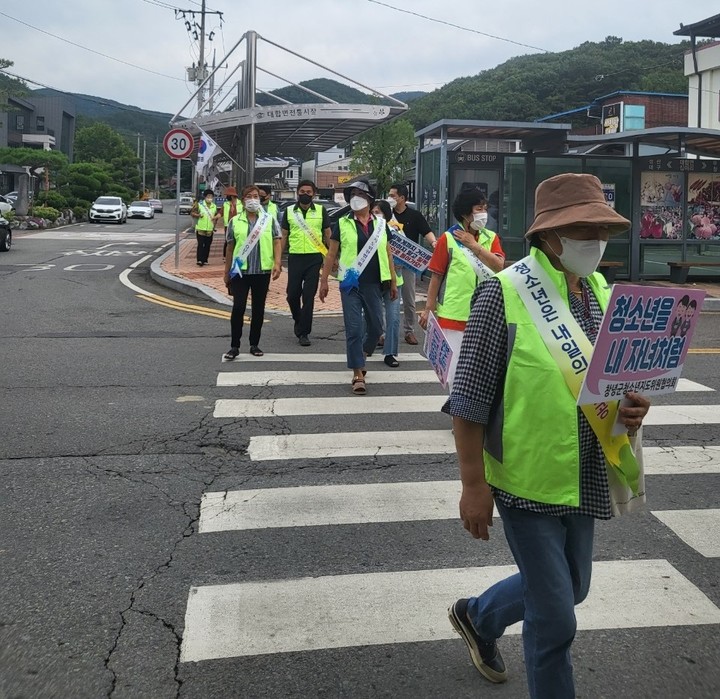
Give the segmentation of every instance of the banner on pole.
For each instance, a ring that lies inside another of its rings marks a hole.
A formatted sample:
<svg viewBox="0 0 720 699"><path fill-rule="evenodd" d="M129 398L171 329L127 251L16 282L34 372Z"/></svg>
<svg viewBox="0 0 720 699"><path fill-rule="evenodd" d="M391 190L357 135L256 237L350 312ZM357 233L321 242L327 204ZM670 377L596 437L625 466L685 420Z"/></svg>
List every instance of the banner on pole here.
<svg viewBox="0 0 720 699"><path fill-rule="evenodd" d="M196 166L197 173L201 176L204 176L209 168L215 154L219 149L218 144L209 136L205 132L201 130L200 140Z"/></svg>

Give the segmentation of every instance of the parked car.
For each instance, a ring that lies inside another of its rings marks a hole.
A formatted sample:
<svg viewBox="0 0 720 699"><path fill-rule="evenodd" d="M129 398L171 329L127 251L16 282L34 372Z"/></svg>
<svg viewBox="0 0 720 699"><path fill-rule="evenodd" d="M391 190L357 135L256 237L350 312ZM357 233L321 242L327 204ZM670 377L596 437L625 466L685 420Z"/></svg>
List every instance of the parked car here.
<svg viewBox="0 0 720 699"><path fill-rule="evenodd" d="M126 223L128 214L126 206L121 197L113 196L101 196L91 206L88 216L90 222L103 221L115 222L119 224Z"/></svg>
<svg viewBox="0 0 720 699"><path fill-rule="evenodd" d="M15 202L14 200L10 200L5 196L0 196L0 216L1 216L12 210L14 208Z"/></svg>
<svg viewBox="0 0 720 699"><path fill-rule="evenodd" d="M0 216L0 252L6 252L10 250L12 245L12 231L7 220Z"/></svg>
<svg viewBox="0 0 720 699"><path fill-rule="evenodd" d="M14 190L3 195L14 207L16 203L18 196L18 191ZM31 203L33 199L33 194L30 190L28 193L28 199Z"/></svg>
<svg viewBox="0 0 720 699"><path fill-rule="evenodd" d="M163 204L161 200L157 199L148 199L149 202L153 208L153 210L157 213L163 213Z"/></svg>
<svg viewBox="0 0 720 699"><path fill-rule="evenodd" d="M127 209L127 217L134 218L136 217L150 219L154 218L155 212L153 207L149 201L133 201Z"/></svg>
<svg viewBox="0 0 720 699"><path fill-rule="evenodd" d="M192 197L188 197L182 196L178 203L178 211L180 215L186 214L190 214L194 201Z"/></svg>

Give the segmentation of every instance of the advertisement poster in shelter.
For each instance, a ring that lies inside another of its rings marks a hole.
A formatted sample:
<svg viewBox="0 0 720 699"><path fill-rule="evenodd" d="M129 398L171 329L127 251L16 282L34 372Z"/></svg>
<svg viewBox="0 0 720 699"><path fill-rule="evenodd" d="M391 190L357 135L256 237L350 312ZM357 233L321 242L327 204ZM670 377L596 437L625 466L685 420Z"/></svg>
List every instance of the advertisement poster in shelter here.
<svg viewBox="0 0 720 699"><path fill-rule="evenodd" d="M684 188L684 174L671 172L657 171L643 171L641 175L641 214L640 239L654 239L677 240L682 238L682 232L683 219L682 212Z"/></svg>
<svg viewBox="0 0 720 699"><path fill-rule="evenodd" d="M687 208L687 217L688 239L701 240L720 240L720 176L711 174L693 174L688 177Z"/></svg>

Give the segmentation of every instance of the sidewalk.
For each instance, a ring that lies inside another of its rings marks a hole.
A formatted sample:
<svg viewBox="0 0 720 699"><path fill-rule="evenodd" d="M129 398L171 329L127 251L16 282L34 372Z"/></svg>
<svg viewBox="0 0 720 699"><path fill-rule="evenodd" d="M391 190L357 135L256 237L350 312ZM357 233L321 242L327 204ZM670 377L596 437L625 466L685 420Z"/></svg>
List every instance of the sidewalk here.
<svg viewBox="0 0 720 699"><path fill-rule="evenodd" d="M207 265L199 268L196 263L196 242L194 235L181 241L179 260L179 267L175 268L175 259L174 248L154 262L152 266L152 276L159 283L184 292L207 297L218 303L231 306L232 301L223 282L224 264L222 258L223 237L221 232L215 232ZM277 280L271 282L266 302L266 311L282 315L290 315L286 299L287 274L286 263L284 258L282 274ZM316 300L314 313L315 317L333 317L342 316L342 307L338 283L331 278L329 284L329 292L324 304ZM422 310L426 298L427 280L418 280L416 297L418 310Z"/></svg>
<svg viewBox="0 0 720 699"><path fill-rule="evenodd" d="M153 262L151 274L158 283L190 294L209 298L223 305L232 306L232 299L228 294L223 282L224 264L222 258L223 235L219 230L214 237L210 252L208 264L200 268L196 264L196 241L193 233L181 241L179 268L174 267L174 248ZM286 299L287 271L284 265L281 277L271 283L266 303L266 311L283 315L290 315ZM325 304L316 301L314 315L321 317L334 317L342 315L341 300L337 282L331 279L327 298ZM697 281L686 283L683 287L703 290L707 293L702 310L707 311L720 311L720 283ZM416 301L418 312L424 308L428 283L428 275L417 282ZM641 285L658 286L678 286L670 281L656 281L640 282Z"/></svg>

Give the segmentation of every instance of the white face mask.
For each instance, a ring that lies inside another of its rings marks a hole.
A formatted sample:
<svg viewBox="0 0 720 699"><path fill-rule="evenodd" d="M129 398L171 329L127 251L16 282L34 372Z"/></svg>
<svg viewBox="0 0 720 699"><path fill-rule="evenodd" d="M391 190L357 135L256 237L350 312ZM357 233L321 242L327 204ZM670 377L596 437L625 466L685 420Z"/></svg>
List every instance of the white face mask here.
<svg viewBox="0 0 720 699"><path fill-rule="evenodd" d="M393 209L397 206L397 202L398 203L396 199L392 197L388 197L386 201L387 201L391 208L392 209Z"/></svg>
<svg viewBox="0 0 720 699"><path fill-rule="evenodd" d="M559 256L555 253L563 266L566 270L581 277L586 277L595 272L604 254L608 241L596 239L588 240L575 240L559 236L563 251ZM548 244L551 250L555 252L553 248Z"/></svg>
<svg viewBox="0 0 720 699"><path fill-rule="evenodd" d="M470 227L475 230L479 230L484 229L487 223L488 217L487 212L479 212L477 213L473 213L473 220L470 224Z"/></svg>
<svg viewBox="0 0 720 699"><path fill-rule="evenodd" d="M245 209L250 212L254 212L258 211L261 207L261 203L259 199L252 198L245 200L244 205Z"/></svg>
<svg viewBox="0 0 720 699"><path fill-rule="evenodd" d="M355 196L351 197L350 202L350 206L353 211L357 212L369 207L369 203L368 200L361 196Z"/></svg>

